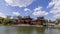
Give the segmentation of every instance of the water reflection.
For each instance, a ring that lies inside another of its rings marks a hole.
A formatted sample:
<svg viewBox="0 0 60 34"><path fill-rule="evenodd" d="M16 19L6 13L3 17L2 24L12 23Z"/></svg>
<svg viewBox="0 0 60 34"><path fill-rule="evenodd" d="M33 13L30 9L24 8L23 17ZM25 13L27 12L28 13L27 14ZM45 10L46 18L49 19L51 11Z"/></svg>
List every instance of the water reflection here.
<svg viewBox="0 0 60 34"><path fill-rule="evenodd" d="M19 32L21 33L20 31L24 32L22 33L24 34L43 34L45 30L45 28L41 27L42 28L30 27L21 27L17 30L21 29L20 30Z"/></svg>
<svg viewBox="0 0 60 34"><path fill-rule="evenodd" d="M1 26L0 29L0 34L18 34L18 32L16 28L8 26Z"/></svg>
<svg viewBox="0 0 60 34"><path fill-rule="evenodd" d="M0 26L0 34L60 34L60 28L51 28L39 27L19 27L7 26Z"/></svg>
<svg viewBox="0 0 60 34"><path fill-rule="evenodd" d="M58 29L54 28L49 28L45 29L45 34L60 34L60 30L57 28Z"/></svg>

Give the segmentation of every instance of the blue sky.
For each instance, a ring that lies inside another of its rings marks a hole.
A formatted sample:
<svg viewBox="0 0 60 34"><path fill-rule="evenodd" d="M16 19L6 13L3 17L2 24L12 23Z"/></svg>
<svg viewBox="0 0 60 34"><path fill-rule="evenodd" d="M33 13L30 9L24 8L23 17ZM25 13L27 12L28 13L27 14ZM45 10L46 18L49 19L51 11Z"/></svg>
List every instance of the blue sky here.
<svg viewBox="0 0 60 34"><path fill-rule="evenodd" d="M0 0L0 17L13 16L20 16L18 15L23 16L27 16L28 15L32 17L33 18L40 17L38 16L43 16L47 19L49 19L53 20L60 17L60 9L59 11L60 7L59 9L60 5L60 3L59 5L60 1L58 0Z"/></svg>

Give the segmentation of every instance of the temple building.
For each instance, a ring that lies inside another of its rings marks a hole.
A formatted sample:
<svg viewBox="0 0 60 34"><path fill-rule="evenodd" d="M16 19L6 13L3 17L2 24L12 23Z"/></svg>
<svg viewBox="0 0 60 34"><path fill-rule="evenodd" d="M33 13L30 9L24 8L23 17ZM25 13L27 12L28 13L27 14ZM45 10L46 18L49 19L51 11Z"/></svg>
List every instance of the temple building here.
<svg viewBox="0 0 60 34"><path fill-rule="evenodd" d="M36 20L32 20L31 24L32 23L34 25L43 25L43 24L45 21L44 17L37 17L37 19Z"/></svg>
<svg viewBox="0 0 60 34"><path fill-rule="evenodd" d="M31 16L25 16L24 18L20 19L19 18L17 22L20 24L30 24L32 19L32 18L29 17Z"/></svg>
<svg viewBox="0 0 60 34"><path fill-rule="evenodd" d="M45 21L44 17L37 17L37 19L33 20L34 19L30 18L30 16L25 16L25 17L21 19L15 20L15 23L13 24L25 24L36 25L44 25L42 24L46 22Z"/></svg>
<svg viewBox="0 0 60 34"><path fill-rule="evenodd" d="M24 19L24 24L31 24L32 17L31 19L30 16L25 16Z"/></svg>

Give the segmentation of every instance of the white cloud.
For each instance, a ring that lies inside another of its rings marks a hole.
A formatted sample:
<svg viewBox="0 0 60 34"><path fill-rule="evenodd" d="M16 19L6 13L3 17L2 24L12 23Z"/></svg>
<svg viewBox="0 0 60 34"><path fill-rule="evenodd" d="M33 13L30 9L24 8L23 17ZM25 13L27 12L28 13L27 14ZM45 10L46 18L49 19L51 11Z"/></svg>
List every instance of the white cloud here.
<svg viewBox="0 0 60 34"><path fill-rule="evenodd" d="M24 8L25 14L28 15L30 14L32 10L31 10L28 8Z"/></svg>
<svg viewBox="0 0 60 34"><path fill-rule="evenodd" d="M25 7L24 11L30 11L30 9L26 8Z"/></svg>
<svg viewBox="0 0 60 34"><path fill-rule="evenodd" d="M48 14L48 12L44 11L42 11L42 7L38 7L34 9L33 15L36 16L44 16Z"/></svg>
<svg viewBox="0 0 60 34"><path fill-rule="evenodd" d="M35 11L33 14L33 15L38 16L44 16L48 14L48 12L42 11Z"/></svg>
<svg viewBox="0 0 60 34"><path fill-rule="evenodd" d="M54 15L55 20L56 18L60 18L60 14L55 14L57 15Z"/></svg>
<svg viewBox="0 0 60 34"><path fill-rule="evenodd" d="M50 13L55 14L56 14L60 13L60 0L51 0L51 1L48 6L48 7L52 7L50 6L53 5L55 6L51 9Z"/></svg>
<svg viewBox="0 0 60 34"><path fill-rule="evenodd" d="M60 0L51 0L51 1L47 7L49 8L50 7L53 5L54 5L51 9L50 13L54 14L53 15L53 18L56 19L56 18L60 18Z"/></svg>
<svg viewBox="0 0 60 34"><path fill-rule="evenodd" d="M1 12L0 13L0 17L6 18L7 16Z"/></svg>
<svg viewBox="0 0 60 34"><path fill-rule="evenodd" d="M55 0L50 0L52 1L48 4L47 8L48 8L54 5L55 2L52 2Z"/></svg>
<svg viewBox="0 0 60 34"><path fill-rule="evenodd" d="M11 16L10 19L11 19L15 18Z"/></svg>
<svg viewBox="0 0 60 34"><path fill-rule="evenodd" d="M34 11L37 11L42 10L42 7L38 6L40 7L35 8Z"/></svg>
<svg viewBox="0 0 60 34"><path fill-rule="evenodd" d="M18 12L13 12L13 15L18 16L21 14Z"/></svg>
<svg viewBox="0 0 60 34"><path fill-rule="evenodd" d="M56 14L60 13L60 9L55 8L57 9L52 9L50 12L50 13L55 14Z"/></svg>
<svg viewBox="0 0 60 34"><path fill-rule="evenodd" d="M6 3L12 6L24 7L26 7L30 5L34 0L5 0Z"/></svg>

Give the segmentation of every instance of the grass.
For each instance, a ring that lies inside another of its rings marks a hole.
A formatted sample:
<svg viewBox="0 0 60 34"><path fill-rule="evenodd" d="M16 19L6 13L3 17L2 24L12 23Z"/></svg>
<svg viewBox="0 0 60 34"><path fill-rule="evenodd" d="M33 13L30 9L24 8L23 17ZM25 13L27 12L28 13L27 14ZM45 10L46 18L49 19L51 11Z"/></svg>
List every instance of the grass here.
<svg viewBox="0 0 60 34"><path fill-rule="evenodd" d="M7 24L0 24L0 26L7 26Z"/></svg>
<svg viewBox="0 0 60 34"><path fill-rule="evenodd" d="M0 26L3 26L3 24L0 24Z"/></svg>

